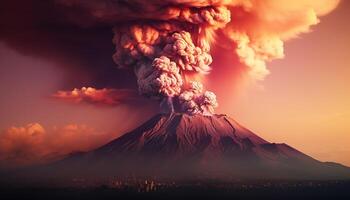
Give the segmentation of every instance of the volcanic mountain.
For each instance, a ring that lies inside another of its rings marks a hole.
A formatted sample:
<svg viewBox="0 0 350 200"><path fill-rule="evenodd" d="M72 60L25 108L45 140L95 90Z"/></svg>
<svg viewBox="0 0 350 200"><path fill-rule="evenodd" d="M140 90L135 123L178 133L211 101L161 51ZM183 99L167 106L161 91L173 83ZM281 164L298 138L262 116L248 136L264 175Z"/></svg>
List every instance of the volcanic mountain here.
<svg viewBox="0 0 350 200"><path fill-rule="evenodd" d="M209 116L174 113L172 114L158 114L131 132L127 133L95 150L84 153L76 153L52 165L52 168L74 175L119 176L129 175L171 177L206 177L244 179L350 179L350 168L335 163L318 161L286 144L270 143L248 130L226 115L217 115Z"/></svg>

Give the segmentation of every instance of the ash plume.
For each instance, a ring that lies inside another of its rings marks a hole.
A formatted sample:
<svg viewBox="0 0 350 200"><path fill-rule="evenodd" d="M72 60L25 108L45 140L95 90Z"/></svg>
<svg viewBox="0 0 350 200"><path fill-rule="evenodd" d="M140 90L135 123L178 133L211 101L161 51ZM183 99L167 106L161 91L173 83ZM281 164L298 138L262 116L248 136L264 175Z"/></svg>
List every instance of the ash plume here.
<svg viewBox="0 0 350 200"><path fill-rule="evenodd" d="M116 26L114 29L114 37L113 41L116 47L116 51L113 57L116 64L121 68L132 68L135 72L137 79L140 94L163 101L167 99L176 99L180 96L191 91L186 90L186 85L190 84L192 80L185 79L186 74L192 73L203 75L209 73L212 58L209 53L210 47L207 35L215 28L222 26L230 20L229 10L218 7L205 7L194 10L180 10L174 15L175 10L170 12L167 20L160 21L155 19L141 24L137 22L133 25L128 24L121 28ZM187 103L195 101L183 101L179 100L180 110L191 114L212 114L214 109L206 109L207 113L200 109L196 109ZM206 101L207 106L212 108L217 105L215 94L207 91L205 94L210 94L211 101ZM173 111L172 103L170 103L170 110ZM201 95L202 99L207 96Z"/></svg>
<svg viewBox="0 0 350 200"><path fill-rule="evenodd" d="M108 26L113 27L115 52L112 59L120 69L132 69L137 77L138 89L140 94L160 101L162 105L169 105L167 110L171 112L175 110L192 114L213 114L213 108L217 106L215 94L204 89L200 94L195 94L190 85L199 85L202 77L210 72L213 59L209 51L214 44L231 49L240 62L246 66L248 74L255 80L262 80L269 72L265 62L284 57L283 47L285 41L309 30L311 26L319 22L319 17L332 11L338 4L340 0L302 1L286 1L282 2L275 0L205 0L201 1L189 0L155 0L151 1L131 0L127 1L123 0L56 0L55 5L61 6L66 18L83 27ZM206 109L201 108L204 101Z"/></svg>

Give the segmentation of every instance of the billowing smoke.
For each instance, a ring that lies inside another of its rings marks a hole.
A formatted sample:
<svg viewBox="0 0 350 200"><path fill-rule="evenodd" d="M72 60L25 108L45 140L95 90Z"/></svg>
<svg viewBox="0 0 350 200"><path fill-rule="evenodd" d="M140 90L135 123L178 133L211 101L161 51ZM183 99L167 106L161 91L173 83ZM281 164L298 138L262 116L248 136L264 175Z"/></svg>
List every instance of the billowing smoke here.
<svg viewBox="0 0 350 200"><path fill-rule="evenodd" d="M230 21L230 12L224 7L217 7L211 6L200 8L179 10L167 8L168 15L166 20L149 19L144 22L135 22L119 27L114 28L114 36L113 41L116 47L116 51L113 57L116 64L121 68L132 68L135 72L137 79L140 94L164 101L170 101L170 112L174 111L172 100L175 99L179 105L180 111L192 114L213 114L213 108L217 106L216 97L214 93L207 91L202 94L202 85L200 91L196 91L192 88L186 89L188 84L195 85L199 85L202 83L194 83L186 77L187 74L209 74L212 58L210 54L209 36L213 30L223 26ZM201 107L210 107L210 109L205 109Z"/></svg>
<svg viewBox="0 0 350 200"><path fill-rule="evenodd" d="M136 76L140 94L161 101L161 105L167 105L169 111L177 110L192 114L212 114L217 105L215 93L204 90L199 77L208 74L211 70L212 57L209 52L212 45L219 45L233 50L240 62L247 66L249 75L257 80L262 80L269 72L265 62L284 57L283 49L284 41L297 36L297 34L309 31L309 27L319 22L318 16L326 14L335 8L340 0L292 0L288 1L268 0L157 0L150 1L136 0L92 0L88 1L80 0L57 0L58 5L63 5L66 10L70 8L74 11L66 13L69 18L79 24L87 27L104 24L113 25L115 51L113 58L119 68L130 69L134 70Z"/></svg>

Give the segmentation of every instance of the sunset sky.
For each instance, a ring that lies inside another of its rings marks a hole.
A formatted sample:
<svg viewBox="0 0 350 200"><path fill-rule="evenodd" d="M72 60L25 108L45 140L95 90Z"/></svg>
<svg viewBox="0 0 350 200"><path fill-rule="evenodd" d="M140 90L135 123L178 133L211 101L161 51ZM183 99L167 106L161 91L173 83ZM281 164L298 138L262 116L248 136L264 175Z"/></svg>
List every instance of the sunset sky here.
<svg viewBox="0 0 350 200"><path fill-rule="evenodd" d="M119 105L94 105L87 103L67 102L53 96L58 92L82 87L109 88L136 90L136 80L132 72L117 70L111 57L114 51L111 29L104 27L99 27L92 30L81 29L69 26L65 27L55 26L45 29L46 22L37 23L38 15L43 15L50 19L52 14L45 10L33 15L26 5L18 8L15 1L0 7L7 9L7 13L0 11L1 24L0 37L0 89L1 93L0 104L0 143L6 151L6 138L15 135L23 142L14 147L23 153L43 155L56 152L65 153L77 150L88 150L104 143L134 128L157 112L158 104L143 97L128 104L123 102ZM231 55L216 53L221 49L215 49L212 73L208 76L207 87L217 93L219 105L215 112L227 114L269 142L285 143L321 161L334 161L350 166L350 35L349 16L350 2L344 0L328 15L320 17L320 23L311 27L310 33L304 33L284 43L285 58L268 62L269 75L262 80L249 81L244 78L240 79L221 68L214 69L217 64L231 66L230 62L224 63ZM32 135L31 139L23 139L28 132ZM13 16L12 9L21 14ZM47 150L54 146L54 150ZM41 147L36 149L35 144Z"/></svg>
<svg viewBox="0 0 350 200"><path fill-rule="evenodd" d="M350 166L350 47L350 34L349 17L350 1L342 1L336 10L321 19L321 23L312 28L312 33L303 34L298 38L286 42L285 47L286 58L280 60L276 60L269 64L271 74L263 81L241 92L240 96L235 98L234 102L228 113L236 118L244 125L268 140L272 142L284 142L322 161L336 161Z"/></svg>

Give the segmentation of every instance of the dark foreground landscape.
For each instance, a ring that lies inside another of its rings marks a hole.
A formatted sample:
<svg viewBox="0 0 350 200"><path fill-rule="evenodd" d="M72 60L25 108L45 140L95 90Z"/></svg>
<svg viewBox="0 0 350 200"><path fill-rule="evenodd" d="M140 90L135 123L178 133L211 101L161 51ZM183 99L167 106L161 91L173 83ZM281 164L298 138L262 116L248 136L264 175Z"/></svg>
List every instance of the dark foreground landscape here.
<svg viewBox="0 0 350 200"><path fill-rule="evenodd" d="M136 180L112 181L108 184L97 186L85 185L83 180L75 180L76 186L66 187L30 187L2 186L0 190L1 199L64 199L124 199L129 198L136 199L182 199L199 197L202 199L291 199L309 199L313 198L320 199L350 199L350 181L262 181L240 182L219 182L215 181L182 183L168 182L159 182L152 180Z"/></svg>

